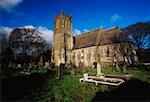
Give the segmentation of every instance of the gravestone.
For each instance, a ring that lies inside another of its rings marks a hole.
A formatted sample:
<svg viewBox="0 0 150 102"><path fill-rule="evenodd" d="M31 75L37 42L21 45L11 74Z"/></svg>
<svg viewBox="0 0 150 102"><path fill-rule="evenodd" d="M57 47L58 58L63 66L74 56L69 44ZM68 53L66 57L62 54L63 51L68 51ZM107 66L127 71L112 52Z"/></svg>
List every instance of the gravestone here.
<svg viewBox="0 0 150 102"><path fill-rule="evenodd" d="M60 65L60 77L61 79L64 75L65 65L66 64L62 63Z"/></svg>
<svg viewBox="0 0 150 102"><path fill-rule="evenodd" d="M19 69L21 69L21 64L18 64L17 67Z"/></svg>
<svg viewBox="0 0 150 102"><path fill-rule="evenodd" d="M41 67L43 66L43 57L41 57L39 63L38 61L38 66Z"/></svg>
<svg viewBox="0 0 150 102"><path fill-rule="evenodd" d="M88 74L86 73L83 74L84 80L86 80L87 82L88 78Z"/></svg>
<svg viewBox="0 0 150 102"><path fill-rule="evenodd" d="M32 63L29 63L28 68L30 70L31 70L33 66L32 67Z"/></svg>
<svg viewBox="0 0 150 102"><path fill-rule="evenodd" d="M45 62L45 67L49 68L47 67L49 67L49 62Z"/></svg>
<svg viewBox="0 0 150 102"><path fill-rule="evenodd" d="M101 66L98 62L97 67L97 76L101 76L102 75L101 70Z"/></svg>

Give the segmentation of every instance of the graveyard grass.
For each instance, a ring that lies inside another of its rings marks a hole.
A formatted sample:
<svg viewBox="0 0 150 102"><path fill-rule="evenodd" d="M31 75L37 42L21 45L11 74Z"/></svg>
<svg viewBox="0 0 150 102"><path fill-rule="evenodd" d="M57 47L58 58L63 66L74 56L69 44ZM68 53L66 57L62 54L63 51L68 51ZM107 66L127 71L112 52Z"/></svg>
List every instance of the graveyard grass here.
<svg viewBox="0 0 150 102"><path fill-rule="evenodd" d="M111 90L115 87L110 86L102 85L98 87L93 84L85 83L79 83L79 78L82 77L83 77L83 73L86 72L90 75L96 75L96 69L90 68L82 70L80 69L72 69L76 71L76 74L74 75L71 68L69 68L65 71L66 75L62 78L60 79L58 79L55 77L50 76L45 84L44 84L43 88L35 92L34 92L33 96L35 96L33 99L33 101L39 101L43 102L52 101L59 101L57 102L63 101L74 102L78 101L83 102L90 102L95 96L98 91L104 92L105 91ZM114 70L112 70L112 67L105 67L107 68L102 68L102 72L106 74L113 74L117 75L126 74L132 74L132 79L134 79L150 83L150 72L146 66L146 68L136 67L132 68L128 67L126 73L120 71L118 72Z"/></svg>
<svg viewBox="0 0 150 102"><path fill-rule="evenodd" d="M32 91L29 95L23 97L25 98L17 100L20 101L33 101L46 102L55 101L59 102L61 101L74 102L78 101L83 102L89 102L95 97L96 93L96 92L100 91L102 92L113 89L114 87L104 85L98 86L98 87L93 84L85 83L79 83L79 78L82 77L83 77L83 73L87 73L90 75L96 75L96 69L92 68L82 69L83 70L79 69L67 68L64 73L65 73L64 77L59 79L56 76L57 69L51 69L49 73L49 70L45 68L42 69L36 69L31 71L30 74L39 73L41 73L47 75L47 78L43 86L37 89ZM102 72L106 74L113 74L117 75L128 74L132 74L132 78L135 79L146 82L150 83L150 68L148 67L138 66L140 67L129 67L127 68L127 72L118 72L111 67L108 67L102 68ZM15 76L25 76L29 74L21 73L18 72L13 75Z"/></svg>
<svg viewBox="0 0 150 102"><path fill-rule="evenodd" d="M111 86L106 86L104 85L100 87L95 86L95 84L83 83L79 83L79 78L82 77L83 77L83 72L87 72L90 75L96 75L96 69L91 68L85 69L87 70L75 69L67 68L64 73L65 73L65 75L64 77L59 79L56 77L50 75L47 81L44 85L43 88L35 92L34 92L33 96L35 96L32 101L48 102L53 101L59 102L63 101L68 102L78 102L76 101L83 102L89 102L95 97L96 93L96 92L100 91L104 91L108 90L112 88ZM57 69L53 69L54 74L56 70ZM76 73L73 73L73 70L76 70Z"/></svg>

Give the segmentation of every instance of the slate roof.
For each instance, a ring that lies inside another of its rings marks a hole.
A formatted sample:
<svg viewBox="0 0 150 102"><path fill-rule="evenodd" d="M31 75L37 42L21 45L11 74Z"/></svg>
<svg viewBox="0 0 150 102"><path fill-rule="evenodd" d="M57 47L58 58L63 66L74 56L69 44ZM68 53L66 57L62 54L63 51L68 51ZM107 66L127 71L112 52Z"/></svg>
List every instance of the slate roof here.
<svg viewBox="0 0 150 102"><path fill-rule="evenodd" d="M84 33L80 35L74 37L74 49L84 48L87 47L99 45L103 45L107 44L118 43L122 42L121 36L122 37L124 33L121 29L117 28L113 28L106 30L102 30L100 31L99 29L93 30L89 32Z"/></svg>

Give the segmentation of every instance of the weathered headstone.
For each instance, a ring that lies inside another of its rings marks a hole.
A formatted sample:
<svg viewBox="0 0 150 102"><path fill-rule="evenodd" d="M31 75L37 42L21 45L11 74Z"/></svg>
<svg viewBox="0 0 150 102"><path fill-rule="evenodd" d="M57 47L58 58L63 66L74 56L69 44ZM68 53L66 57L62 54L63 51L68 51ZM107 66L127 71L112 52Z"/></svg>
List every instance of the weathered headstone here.
<svg viewBox="0 0 150 102"><path fill-rule="evenodd" d="M84 80L88 80L88 75L89 74L85 73L83 74Z"/></svg>
<svg viewBox="0 0 150 102"><path fill-rule="evenodd" d="M123 66L123 72L126 73L127 71L126 72L127 68L127 65L125 63Z"/></svg>
<svg viewBox="0 0 150 102"><path fill-rule="evenodd" d="M61 63L60 66L60 77L61 79L64 75L65 64L63 63Z"/></svg>
<svg viewBox="0 0 150 102"><path fill-rule="evenodd" d="M115 67L118 72L120 71L119 65L116 63Z"/></svg>
<svg viewBox="0 0 150 102"><path fill-rule="evenodd" d="M38 66L41 67L43 66L43 58L41 56L39 63L38 61Z"/></svg>
<svg viewBox="0 0 150 102"><path fill-rule="evenodd" d="M97 67L97 76L101 76L102 75L101 70L101 66L98 62Z"/></svg>
<svg viewBox="0 0 150 102"><path fill-rule="evenodd" d="M30 70L31 70L33 66L32 67L32 63L29 63L28 68Z"/></svg>
<svg viewBox="0 0 150 102"><path fill-rule="evenodd" d="M135 50L131 51L133 52L134 60L135 64L139 63L138 62L138 58Z"/></svg>
<svg viewBox="0 0 150 102"><path fill-rule="evenodd" d="M18 64L17 67L19 69L21 69L21 64Z"/></svg>
<svg viewBox="0 0 150 102"><path fill-rule="evenodd" d="M45 62L45 65L48 69L49 65L49 62Z"/></svg>
<svg viewBox="0 0 150 102"><path fill-rule="evenodd" d="M72 68L71 73L71 75L75 75L75 68Z"/></svg>

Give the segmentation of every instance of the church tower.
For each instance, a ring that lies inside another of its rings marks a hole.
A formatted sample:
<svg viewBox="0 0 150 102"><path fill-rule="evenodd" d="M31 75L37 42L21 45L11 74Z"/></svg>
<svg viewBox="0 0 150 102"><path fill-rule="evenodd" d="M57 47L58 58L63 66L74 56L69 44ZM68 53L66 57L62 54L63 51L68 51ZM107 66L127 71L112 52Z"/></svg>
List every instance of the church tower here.
<svg viewBox="0 0 150 102"><path fill-rule="evenodd" d="M56 66L59 66L60 64L61 63L70 64L71 60L71 52L73 48L73 43L72 28L72 16L65 15L64 12L61 12L61 14L57 16L55 16L54 25L54 31L53 40L52 55L52 59Z"/></svg>

